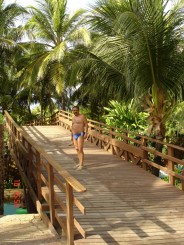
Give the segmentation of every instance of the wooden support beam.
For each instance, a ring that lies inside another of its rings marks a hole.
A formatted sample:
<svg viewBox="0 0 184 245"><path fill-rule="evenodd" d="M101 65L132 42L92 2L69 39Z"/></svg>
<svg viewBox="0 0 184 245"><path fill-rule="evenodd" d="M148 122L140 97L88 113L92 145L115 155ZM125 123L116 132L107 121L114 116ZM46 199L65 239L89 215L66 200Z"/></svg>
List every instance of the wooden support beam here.
<svg viewBox="0 0 184 245"><path fill-rule="evenodd" d="M66 199L67 215L67 245L73 245L74 243L74 225L73 208L73 189L67 182L66 184Z"/></svg>

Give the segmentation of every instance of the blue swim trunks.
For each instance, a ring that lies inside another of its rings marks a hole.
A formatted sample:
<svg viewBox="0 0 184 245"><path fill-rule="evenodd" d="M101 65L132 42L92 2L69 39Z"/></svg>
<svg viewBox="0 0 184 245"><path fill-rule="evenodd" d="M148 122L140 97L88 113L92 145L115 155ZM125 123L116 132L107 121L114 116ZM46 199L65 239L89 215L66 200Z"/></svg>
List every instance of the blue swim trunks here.
<svg viewBox="0 0 184 245"><path fill-rule="evenodd" d="M84 136L85 134L85 132L80 132L82 133L74 134L73 135L73 136L76 141L80 136Z"/></svg>

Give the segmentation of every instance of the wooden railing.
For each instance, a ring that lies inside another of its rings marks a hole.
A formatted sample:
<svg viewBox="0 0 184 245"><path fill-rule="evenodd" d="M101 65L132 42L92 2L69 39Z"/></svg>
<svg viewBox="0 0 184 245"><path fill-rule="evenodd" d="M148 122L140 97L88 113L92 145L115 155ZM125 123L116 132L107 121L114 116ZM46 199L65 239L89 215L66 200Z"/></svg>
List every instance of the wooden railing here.
<svg viewBox="0 0 184 245"><path fill-rule="evenodd" d="M73 212L73 206L76 205L82 214L85 214L85 208L75 196L74 192L82 193L87 190L77 180L66 171L54 160L49 156L37 145L31 139L12 119L6 111L7 126L9 133L9 137L10 147L15 160L24 179L35 204L44 221L54 230L56 219L67 235L68 245L73 244L74 226L78 229L81 234L85 237L85 232L78 222ZM168 174L169 183L175 186L178 181L181 189L184 190L184 183L183 168L184 162L183 158L184 154L184 148L164 142L142 135L126 131L119 128L109 126L103 123L88 119L88 123L89 127L88 140L92 143L133 164L135 164L150 172L153 168L159 171L161 170ZM29 125L61 125L70 131L72 119L72 114L66 111L60 110L50 117L43 120L32 121ZM156 162L158 157L162 164ZM158 144L161 150L157 150ZM45 215L49 211L50 216Z"/></svg>
<svg viewBox="0 0 184 245"><path fill-rule="evenodd" d="M90 142L95 144L99 147L111 152L113 154L118 156L123 159L132 163L138 165L147 171L152 172L153 169L156 169L158 173L161 170L167 174L169 183L175 186L179 186L179 189L184 190L184 178L183 174L184 164L184 148L176 145L171 144L148 137L143 135L130 132L115 127L109 126L103 123L88 119L88 123L89 127L88 139ZM71 127L72 114L66 111L60 110L51 117L46 120L46 124L52 124L61 125L68 129ZM158 144L161 151L157 151ZM159 159L160 163L158 165L156 159ZM39 122L35 122L35 126Z"/></svg>
<svg viewBox="0 0 184 245"><path fill-rule="evenodd" d="M85 214L85 208L77 198L74 192L83 194L82 193L86 191L86 188L72 176L60 165L40 147L18 126L7 112L5 112L6 121L6 125L9 135L9 147L11 150L11 154L17 165L27 188L27 194L30 194L38 212L41 216L43 220L51 230L55 231L55 227L56 223L60 225L67 235L67 245L74 245L74 228L75 226L84 238L85 236L85 232L77 220L74 213L74 204L82 214ZM52 118L57 124L57 114ZM71 161L69 157L67 161ZM50 215L47 215L48 211ZM65 160L66 162L66 155Z"/></svg>

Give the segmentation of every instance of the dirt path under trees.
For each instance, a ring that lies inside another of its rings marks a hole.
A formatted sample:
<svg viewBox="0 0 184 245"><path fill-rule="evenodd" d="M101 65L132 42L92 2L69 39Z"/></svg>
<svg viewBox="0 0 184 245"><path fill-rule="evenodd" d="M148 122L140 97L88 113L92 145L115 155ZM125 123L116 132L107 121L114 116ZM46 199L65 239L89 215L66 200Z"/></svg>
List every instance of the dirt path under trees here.
<svg viewBox="0 0 184 245"><path fill-rule="evenodd" d="M59 236L51 234L50 230L48 229L40 218L39 214L23 214L21 215L14 215L0 216L0 244L3 245L11 245L15 244L22 245L43 245L41 244L48 245L66 245L66 243L65 238L61 239Z"/></svg>

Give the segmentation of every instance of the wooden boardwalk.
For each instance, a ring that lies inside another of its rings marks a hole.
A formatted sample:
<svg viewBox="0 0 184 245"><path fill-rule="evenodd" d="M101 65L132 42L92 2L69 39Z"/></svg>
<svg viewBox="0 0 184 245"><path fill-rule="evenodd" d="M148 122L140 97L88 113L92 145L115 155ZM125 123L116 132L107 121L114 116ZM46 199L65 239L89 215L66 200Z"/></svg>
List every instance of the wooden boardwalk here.
<svg viewBox="0 0 184 245"><path fill-rule="evenodd" d="M86 215L77 217L82 226L87 231L87 238L84 239L76 233L75 238L75 245L102 245L106 244L113 245L139 245L150 244L154 245L163 244L184 245L184 193L178 190L167 183L146 172L139 167L129 163L101 149L86 141L84 149L85 153L85 169L78 171L73 168L77 159L75 150L70 140L70 132L65 130L60 126L24 126L24 128L31 137L47 152L87 188L87 192L80 195L79 199L86 208ZM67 161L62 161L63 157L63 153L74 160L68 164Z"/></svg>

